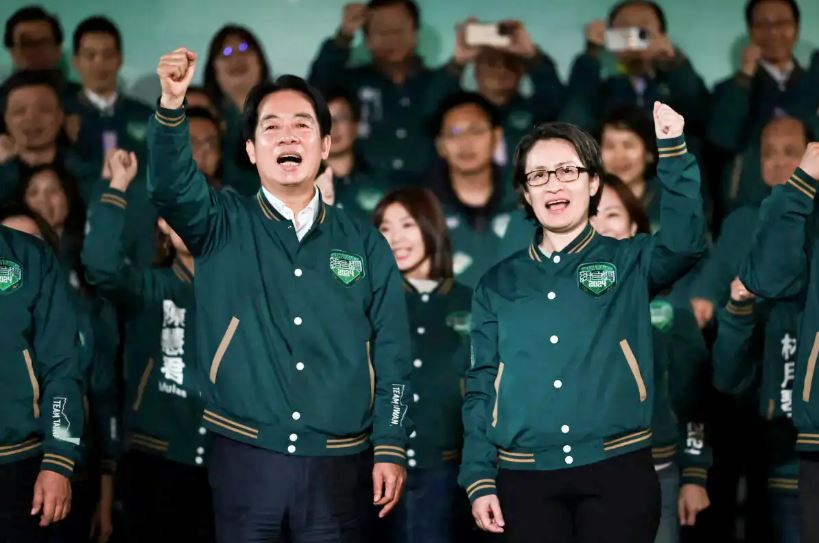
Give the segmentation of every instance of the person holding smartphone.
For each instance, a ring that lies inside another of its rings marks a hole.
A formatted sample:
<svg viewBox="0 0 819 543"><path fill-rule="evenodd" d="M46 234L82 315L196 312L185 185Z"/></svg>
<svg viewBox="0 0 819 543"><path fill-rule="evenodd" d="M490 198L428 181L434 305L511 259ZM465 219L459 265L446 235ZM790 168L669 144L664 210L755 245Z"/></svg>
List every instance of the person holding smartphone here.
<svg viewBox="0 0 819 543"><path fill-rule="evenodd" d="M689 138L703 134L709 100L709 93L703 81L688 59L669 39L665 13L657 3L645 0L625 0L615 5L609 13L607 21L594 21L585 28L586 51L577 57L572 66L567 89L567 99L559 118L576 124L594 133L599 130L601 121L612 109L634 103L650 112L654 101L658 100L668 104L685 117ZM607 41L607 35L617 39Z"/></svg>

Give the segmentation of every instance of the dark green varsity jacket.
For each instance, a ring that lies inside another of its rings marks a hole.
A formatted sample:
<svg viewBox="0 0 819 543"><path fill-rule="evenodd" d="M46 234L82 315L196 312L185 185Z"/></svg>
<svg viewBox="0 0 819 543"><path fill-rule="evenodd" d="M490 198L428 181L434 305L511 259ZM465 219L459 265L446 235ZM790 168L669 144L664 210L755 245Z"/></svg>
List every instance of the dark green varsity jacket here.
<svg viewBox="0 0 819 543"><path fill-rule="evenodd" d="M685 274L705 252L705 223L696 161L681 138L659 140L660 159L658 175L664 189L662 197L662 229L653 236L643 235L620 241L598 235L589 224L567 247L546 257L539 248L542 232L538 232L528 249L517 253L490 269L475 289L472 313L472 366L467 375L467 391L463 411L465 431L464 459L459 480L472 500L495 492L496 469L552 470L590 464L650 445L654 388L652 334L649 304L652 296Z"/></svg>
<svg viewBox="0 0 819 543"><path fill-rule="evenodd" d="M81 373L78 358L76 316L57 260L52 250L38 239L0 225L0 464L35 456L43 455L42 469L70 476L80 456L84 422Z"/></svg>
<svg viewBox="0 0 819 543"><path fill-rule="evenodd" d="M413 421L416 429L410 435L408 454L410 468L425 469L460 460L463 440L463 429L461 414L465 373L469 366L469 335L471 290L450 279L441 282L432 293L420 293L408 282L404 283L409 314L413 365L411 380L413 395Z"/></svg>
<svg viewBox="0 0 819 543"><path fill-rule="evenodd" d="M819 254L816 245L812 215L818 182L798 167L786 184L773 188L771 195L761 204L759 225L755 233L750 255L741 268L740 279L749 290L764 298L783 298L806 294L805 307L797 344L795 373L793 387L793 421L799 431L796 443L798 451L819 451L819 398L814 390L817 357L819 353Z"/></svg>
<svg viewBox="0 0 819 543"><path fill-rule="evenodd" d="M206 432L200 432L203 409L200 376L196 369L195 316L196 312L192 274L177 260L170 267L141 269L129 263L125 256L123 238L128 200L124 192L109 188L91 207L83 259L89 281L113 299L120 302L129 321L129 331L133 337L126 337L125 414L127 447L193 466L206 465L210 440Z"/></svg>
<svg viewBox="0 0 819 543"><path fill-rule="evenodd" d="M764 422L764 442L769 469L768 488L777 491L796 492L798 485L798 457L795 450L796 432L792 422L798 325L803 307L802 301L798 299L775 301L761 300L738 302L730 300L717 312L718 332L713 349L714 382L717 389L730 394L741 394L755 386L758 388L759 412Z"/></svg>
<svg viewBox="0 0 819 543"><path fill-rule="evenodd" d="M260 191L253 197L213 191L196 167L191 154L185 111L160 108L148 124L149 186L153 203L196 256L197 360L206 382L204 424L218 434L281 453L310 456L349 455L375 445L375 461L404 464L406 457L410 363L409 330L400 274L386 241L374 227L348 217L343 211L322 204L312 228L300 242L290 221L284 220Z"/></svg>

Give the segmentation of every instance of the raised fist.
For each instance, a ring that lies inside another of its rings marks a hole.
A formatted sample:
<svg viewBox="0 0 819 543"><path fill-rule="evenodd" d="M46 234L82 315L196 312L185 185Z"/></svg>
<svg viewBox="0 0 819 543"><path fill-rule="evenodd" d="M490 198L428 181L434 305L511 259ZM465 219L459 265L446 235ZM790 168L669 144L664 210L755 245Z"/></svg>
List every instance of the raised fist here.
<svg viewBox="0 0 819 543"><path fill-rule="evenodd" d="M741 56L741 63L740 68L743 73L749 77L753 77L757 70L759 61L762 57L762 52L760 47L755 44L751 43L743 49Z"/></svg>
<svg viewBox="0 0 819 543"><path fill-rule="evenodd" d="M800 168L814 179L819 179L819 142L813 142L808 144L807 148L800 163Z"/></svg>
<svg viewBox="0 0 819 543"><path fill-rule="evenodd" d="M344 6L342 16L340 31L343 36L350 38L354 37L355 33L363 26L366 20L368 9L366 3L349 3Z"/></svg>
<svg viewBox="0 0 819 543"><path fill-rule="evenodd" d="M164 55L160 59L157 69L157 75L159 76L162 92L160 104L165 108L178 109L183 104L185 95L195 72L197 54L185 48L178 48L172 52Z"/></svg>
<svg viewBox="0 0 819 543"><path fill-rule="evenodd" d="M684 122L684 118L669 106L660 102L655 102L653 111L654 117L655 132L658 139L668 139L677 137L683 135Z"/></svg>
<svg viewBox="0 0 819 543"><path fill-rule="evenodd" d="M606 20L595 20L585 26L584 31L586 42L595 46L601 47L605 45Z"/></svg>
<svg viewBox="0 0 819 543"><path fill-rule="evenodd" d="M135 153L126 151L121 149L117 149L108 157L107 166L111 174L111 179L110 186L124 192L136 176L138 169L138 162Z"/></svg>

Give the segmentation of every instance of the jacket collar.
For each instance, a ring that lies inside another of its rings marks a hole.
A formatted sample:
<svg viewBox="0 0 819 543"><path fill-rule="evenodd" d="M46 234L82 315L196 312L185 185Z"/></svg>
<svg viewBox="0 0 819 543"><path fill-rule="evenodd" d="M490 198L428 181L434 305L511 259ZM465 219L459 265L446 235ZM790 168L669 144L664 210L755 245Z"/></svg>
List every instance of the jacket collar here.
<svg viewBox="0 0 819 543"><path fill-rule="evenodd" d="M589 223L578 236L574 239L561 251L555 251L552 255L569 255L578 254L587 248L593 239L598 236L596 232ZM545 257L540 250L539 246L543 238L543 233L542 228L537 228L533 240L530 244L528 251L530 259L541 263Z"/></svg>

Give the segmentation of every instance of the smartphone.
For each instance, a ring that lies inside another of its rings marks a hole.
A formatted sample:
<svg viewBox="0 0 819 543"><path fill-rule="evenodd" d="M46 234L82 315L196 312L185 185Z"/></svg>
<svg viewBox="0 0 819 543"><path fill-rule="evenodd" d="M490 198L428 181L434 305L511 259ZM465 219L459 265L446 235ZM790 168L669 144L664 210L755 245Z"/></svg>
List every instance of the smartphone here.
<svg viewBox="0 0 819 543"><path fill-rule="evenodd" d="M608 29L605 32L605 45L607 49L613 52L642 51L647 49L649 44L649 39L648 32L644 29L636 27Z"/></svg>
<svg viewBox="0 0 819 543"><path fill-rule="evenodd" d="M471 47L479 46L500 47L508 47L511 43L511 28L507 25L499 23L468 23L465 29L465 36L466 44Z"/></svg>

